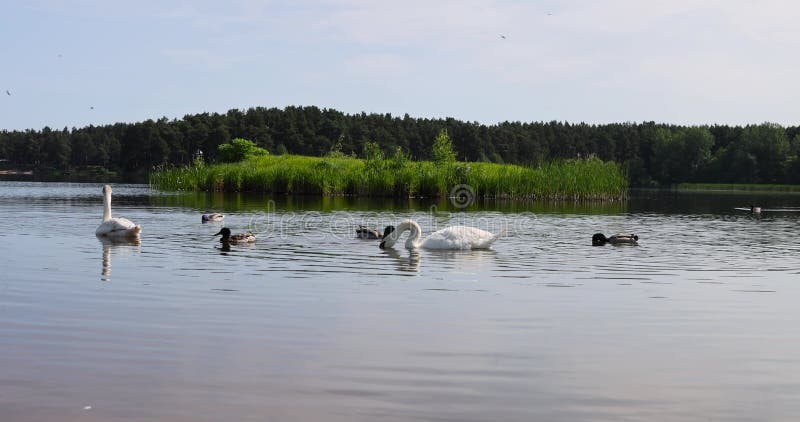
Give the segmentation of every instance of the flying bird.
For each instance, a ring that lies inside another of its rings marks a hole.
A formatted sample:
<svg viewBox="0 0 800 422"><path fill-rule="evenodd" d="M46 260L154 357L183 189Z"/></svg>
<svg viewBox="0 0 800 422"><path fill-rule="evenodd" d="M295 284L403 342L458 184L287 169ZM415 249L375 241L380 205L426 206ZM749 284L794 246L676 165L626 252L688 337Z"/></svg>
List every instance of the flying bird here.
<svg viewBox="0 0 800 422"><path fill-rule="evenodd" d="M502 39L506 39L506 36L501 34L500 36Z"/></svg>
<svg viewBox="0 0 800 422"><path fill-rule="evenodd" d="M5 93L9 96L11 96L11 92L10 94L9 90L5 90Z"/></svg>

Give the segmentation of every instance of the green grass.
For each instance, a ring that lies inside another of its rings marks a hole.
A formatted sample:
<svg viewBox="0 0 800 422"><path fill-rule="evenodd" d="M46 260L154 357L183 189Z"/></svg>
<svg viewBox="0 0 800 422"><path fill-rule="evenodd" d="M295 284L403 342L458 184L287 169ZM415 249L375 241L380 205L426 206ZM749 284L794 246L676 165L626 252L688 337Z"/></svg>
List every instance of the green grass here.
<svg viewBox="0 0 800 422"><path fill-rule="evenodd" d="M150 176L150 185L157 189L176 191L247 191L277 194L382 196L391 197L448 197L456 186L467 185L476 198L586 200L612 200L625 198L628 186L627 179L617 164L594 158L556 162L536 167L482 163L457 162L446 164L423 161L364 160L347 157L336 158L287 155L269 156L252 158L239 163L169 169L154 172Z"/></svg>
<svg viewBox="0 0 800 422"><path fill-rule="evenodd" d="M752 191L775 192L800 192L800 185L761 184L746 184L712 183L682 183L677 186L677 190L713 190L736 191Z"/></svg>

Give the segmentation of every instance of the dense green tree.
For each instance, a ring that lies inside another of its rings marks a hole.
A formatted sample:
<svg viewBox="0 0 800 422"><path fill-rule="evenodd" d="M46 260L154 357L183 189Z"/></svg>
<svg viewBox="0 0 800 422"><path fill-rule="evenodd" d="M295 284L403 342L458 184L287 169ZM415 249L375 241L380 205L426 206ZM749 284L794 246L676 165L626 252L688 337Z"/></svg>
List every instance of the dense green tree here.
<svg viewBox="0 0 800 422"><path fill-rule="evenodd" d="M690 127L678 129L678 139L680 139L683 158L682 174L684 175L686 181L694 181L696 176L710 160L712 147L714 143L713 136L707 128L703 127Z"/></svg>
<svg viewBox="0 0 800 422"><path fill-rule="evenodd" d="M790 146L783 128L777 124L765 123L764 124L747 126L743 131L740 143L743 149L754 157L757 170L757 183L780 183L786 167Z"/></svg>
<svg viewBox="0 0 800 422"><path fill-rule="evenodd" d="M453 144L451 138L450 138L446 129L442 129L433 141L431 152L431 156L434 161L440 164L447 164L456 161L456 153L453 148Z"/></svg>
<svg viewBox="0 0 800 422"><path fill-rule="evenodd" d="M99 164L94 161L97 156L97 147L88 134L80 132L73 135L71 144L72 156L70 162L71 164L79 166L94 165Z"/></svg>
<svg viewBox="0 0 800 422"><path fill-rule="evenodd" d="M47 166L63 170L68 169L71 156L71 147L68 139L66 127L63 132L49 131L43 135L44 137L42 146L43 150L42 163Z"/></svg>
<svg viewBox="0 0 800 422"><path fill-rule="evenodd" d="M800 131L791 138L790 147L790 153L787 159L786 172L787 178L786 182L793 184L800 184Z"/></svg>
<svg viewBox="0 0 800 422"><path fill-rule="evenodd" d="M218 161L225 162L238 162L247 159L268 154L268 151L259 147L251 141L240 138L235 138L230 143L219 145L218 147L219 153L217 157Z"/></svg>

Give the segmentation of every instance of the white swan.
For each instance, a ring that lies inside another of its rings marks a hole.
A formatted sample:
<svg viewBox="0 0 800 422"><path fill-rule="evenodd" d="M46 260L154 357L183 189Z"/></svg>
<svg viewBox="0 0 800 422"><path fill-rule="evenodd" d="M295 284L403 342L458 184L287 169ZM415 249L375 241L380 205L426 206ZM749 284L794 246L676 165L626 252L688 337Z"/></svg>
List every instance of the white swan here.
<svg viewBox="0 0 800 422"><path fill-rule="evenodd" d="M113 237L127 237L131 238L138 237L141 231L141 226L135 224L129 220L124 218L111 218L111 196L112 190L110 185L103 186L104 202L103 222L97 228L95 232L96 236Z"/></svg>
<svg viewBox="0 0 800 422"><path fill-rule="evenodd" d="M421 228L414 220L403 220L380 244L380 248L392 247L403 233L410 230L411 232L404 245L408 249L426 248L424 249L449 249L453 250L480 249L485 249L490 247L503 233L494 234L484 230L466 226L452 226L435 232L421 240Z"/></svg>

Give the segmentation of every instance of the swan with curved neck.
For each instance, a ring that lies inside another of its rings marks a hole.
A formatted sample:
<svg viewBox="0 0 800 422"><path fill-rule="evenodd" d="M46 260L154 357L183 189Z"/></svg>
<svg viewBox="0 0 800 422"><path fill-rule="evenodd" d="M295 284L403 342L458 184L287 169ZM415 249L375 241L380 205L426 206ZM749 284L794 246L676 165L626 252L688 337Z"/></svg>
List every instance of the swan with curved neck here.
<svg viewBox="0 0 800 422"><path fill-rule="evenodd" d="M104 205L103 220L96 230L96 236L113 237L124 237L133 238L138 237L141 231L141 226L135 224L129 220L124 218L112 218L111 211L111 196L112 190L110 185L105 185L102 191L104 195Z"/></svg>
<svg viewBox="0 0 800 422"><path fill-rule="evenodd" d="M500 237L502 233L496 234L472 227L464 226L452 226L435 232L422 239L420 235L422 231L418 223L412 220L403 220L380 244L380 248L392 247L404 232L411 231L405 243L405 248L410 250L419 248L430 249L447 249L454 250L487 249Z"/></svg>

